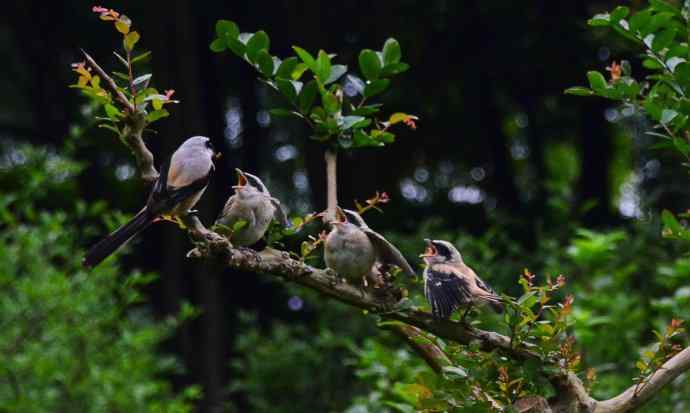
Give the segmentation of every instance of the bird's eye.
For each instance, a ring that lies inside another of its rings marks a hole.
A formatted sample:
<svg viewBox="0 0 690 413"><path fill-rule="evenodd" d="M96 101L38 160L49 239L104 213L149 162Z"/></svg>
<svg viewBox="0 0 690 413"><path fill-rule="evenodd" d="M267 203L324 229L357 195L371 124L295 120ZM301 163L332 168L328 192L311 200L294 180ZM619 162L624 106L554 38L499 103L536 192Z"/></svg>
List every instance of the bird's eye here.
<svg viewBox="0 0 690 413"><path fill-rule="evenodd" d="M206 140L205 145L208 148L212 150L214 150L214 147L210 139L208 140Z"/></svg>

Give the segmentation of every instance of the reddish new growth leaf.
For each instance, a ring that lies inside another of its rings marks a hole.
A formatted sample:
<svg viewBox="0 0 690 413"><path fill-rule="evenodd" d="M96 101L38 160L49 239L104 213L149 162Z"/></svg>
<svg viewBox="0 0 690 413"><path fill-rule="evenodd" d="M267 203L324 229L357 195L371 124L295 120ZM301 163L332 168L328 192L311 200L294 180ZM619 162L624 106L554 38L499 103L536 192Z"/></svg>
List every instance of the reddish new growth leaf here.
<svg viewBox="0 0 690 413"><path fill-rule="evenodd" d="M165 95L168 100L170 100L170 99L175 92L175 90L171 89L169 89L165 91Z"/></svg>
<svg viewBox="0 0 690 413"><path fill-rule="evenodd" d="M610 82L614 82L620 79L622 75L622 66L614 61L613 61L610 66L607 66L606 69L610 73L611 77Z"/></svg>
<svg viewBox="0 0 690 413"><path fill-rule="evenodd" d="M360 215L373 208L380 212L384 212L377 205L389 203L390 199L389 195L385 192L380 193L377 191L374 197L370 198L365 201L366 205L363 205L356 200L355 204L357 208L357 211Z"/></svg>
<svg viewBox="0 0 690 413"><path fill-rule="evenodd" d="M534 279L536 277L535 274L531 273L526 267L523 271L522 277L526 282L528 287L533 287Z"/></svg>
<svg viewBox="0 0 690 413"><path fill-rule="evenodd" d="M92 12L99 14L100 14L99 18L105 21L113 21L117 20L120 16L120 14L112 9L108 9L101 6L93 6L92 8Z"/></svg>
<svg viewBox="0 0 690 413"><path fill-rule="evenodd" d="M415 130L416 130L417 127L415 121L411 117L406 119L405 118L404 122L410 129Z"/></svg>

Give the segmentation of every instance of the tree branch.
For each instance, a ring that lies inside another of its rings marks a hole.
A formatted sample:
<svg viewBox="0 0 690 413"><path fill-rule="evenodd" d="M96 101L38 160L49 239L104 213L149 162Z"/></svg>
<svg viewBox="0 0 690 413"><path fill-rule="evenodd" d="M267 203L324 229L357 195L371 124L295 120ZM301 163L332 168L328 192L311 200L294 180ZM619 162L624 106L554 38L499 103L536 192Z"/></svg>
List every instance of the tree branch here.
<svg viewBox="0 0 690 413"><path fill-rule="evenodd" d="M363 290L357 286L343 282L331 269L318 269L290 257L289 253L268 248L260 253L247 249L234 249L227 239L205 228L195 215L183 218L190 234L197 247L188 253L188 257L203 258L212 258L220 260L227 266L244 271L272 275L306 286L337 300L379 315L386 319L397 320L424 330L441 338L464 344L479 342L481 350L488 351L498 350L517 360L534 359L541 360L540 356L527 345L513 347L509 337L494 332L478 329L455 321L435 319L430 313L414 309L403 309L399 306L403 291L393 287L374 292Z"/></svg>
<svg viewBox="0 0 690 413"><path fill-rule="evenodd" d="M89 54L82 50L84 56L88 65L99 75L107 89L112 93L114 97L124 108L124 121L125 125L121 131L120 138L135 156L138 168L142 179L150 185L158 179L159 174L154 165L154 156L144 143L142 135L148 123L146 120L146 112L137 108L127 97L112 78L105 72Z"/></svg>
<svg viewBox="0 0 690 413"><path fill-rule="evenodd" d="M672 381L681 374L690 369L690 347L687 347L666 362L656 371L646 378L644 385L635 392L636 386L632 386L616 397L603 401L599 401L595 403L594 413L620 413L632 411L641 406L653 397L666 385Z"/></svg>
<svg viewBox="0 0 690 413"><path fill-rule="evenodd" d="M397 324L385 326L403 338L414 351L437 373L442 373L444 367L452 366L453 364L444 351L435 344L418 328L405 324Z"/></svg>

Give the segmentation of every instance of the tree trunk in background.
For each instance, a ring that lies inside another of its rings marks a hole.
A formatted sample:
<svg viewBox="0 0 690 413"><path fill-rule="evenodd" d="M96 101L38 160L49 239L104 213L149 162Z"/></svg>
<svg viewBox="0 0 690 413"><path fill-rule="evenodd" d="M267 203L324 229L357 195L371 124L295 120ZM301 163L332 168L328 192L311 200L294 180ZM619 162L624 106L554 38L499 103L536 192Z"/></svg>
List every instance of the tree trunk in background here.
<svg viewBox="0 0 690 413"><path fill-rule="evenodd" d="M191 299L203 313L195 323L183 325L178 344L181 348L186 364L193 375L190 379L203 385L204 398L200 407L201 412L219 412L223 403L223 388L227 378L227 363L225 351L229 348L224 333L227 322L221 300L222 290L219 286L219 271L209 266L186 260L185 254L190 245L179 230L171 226L167 226L160 241L164 252L162 267L166 312L176 312L182 299ZM159 154L170 154L184 139L195 135L215 135L214 142L219 143L217 137L222 137L222 131L211 134L205 120L205 103L209 106L222 107L222 102L202 102L201 90L212 89L216 86L208 84L204 68L200 67L200 62L207 49L206 28L198 27L191 4L182 0L177 0L168 6L172 12L164 14L169 18L162 19L160 13L155 14L147 32L147 45L154 50L154 71L157 75L156 84L160 89L175 88L175 97L181 100L181 105L171 108L172 116L160 123L159 134L152 138L160 147ZM209 222L222 201L210 186L198 207L205 222ZM193 297L186 296L190 288L184 288L188 284L193 285Z"/></svg>

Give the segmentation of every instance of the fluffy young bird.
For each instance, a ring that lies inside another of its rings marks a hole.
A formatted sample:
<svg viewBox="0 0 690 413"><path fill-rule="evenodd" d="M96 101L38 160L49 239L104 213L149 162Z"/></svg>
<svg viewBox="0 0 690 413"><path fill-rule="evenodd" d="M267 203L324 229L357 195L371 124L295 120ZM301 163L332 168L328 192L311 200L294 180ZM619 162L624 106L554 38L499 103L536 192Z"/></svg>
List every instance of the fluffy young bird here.
<svg viewBox="0 0 690 413"><path fill-rule="evenodd" d="M226 236L230 234L235 224L240 221L247 222L244 226L231 234L231 242L237 246L250 246L258 242L265 234L274 218L285 227L289 227L289 221L278 200L272 196L261 180L256 176L237 169L238 183L234 186L235 192L227 201L215 224L219 225L218 232Z"/></svg>
<svg viewBox="0 0 690 413"><path fill-rule="evenodd" d="M461 254L452 244L446 241L426 239L427 247L424 254L419 255L424 259L427 266L423 273L424 283L424 293L431 306L433 315L438 318L445 319L449 318L453 311L463 306L470 307L475 304L489 304L496 312L500 313L504 310L500 297L486 283L481 280L471 268L464 264Z"/></svg>
<svg viewBox="0 0 690 413"><path fill-rule="evenodd" d="M214 153L213 147L209 138L201 136L195 136L186 140L173 154L169 163L163 167L159 178L154 185L149 196L145 207L131 220L99 242L90 249L83 260L83 266L92 267L97 265L130 239L153 223L165 217L173 219L185 215L198 201L205 190L214 167L213 161Z"/></svg>
<svg viewBox="0 0 690 413"><path fill-rule="evenodd" d="M352 282L362 282L366 287L368 278L378 285L380 277L378 265L394 265L400 267L405 274L414 276L415 272L398 249L383 237L368 227L362 218L357 212L338 208L336 212L336 220L331 222L332 228L324 243L324 259L328 267L334 270L341 276Z"/></svg>

